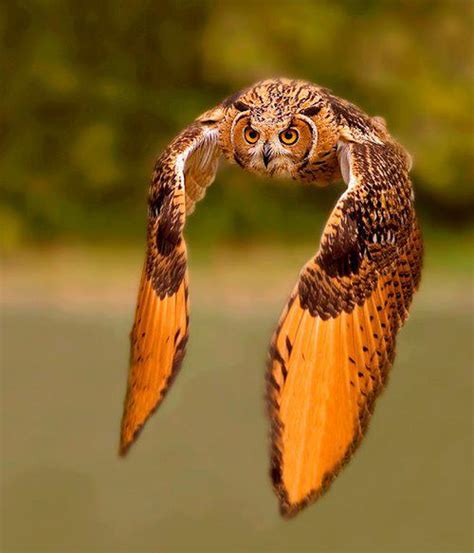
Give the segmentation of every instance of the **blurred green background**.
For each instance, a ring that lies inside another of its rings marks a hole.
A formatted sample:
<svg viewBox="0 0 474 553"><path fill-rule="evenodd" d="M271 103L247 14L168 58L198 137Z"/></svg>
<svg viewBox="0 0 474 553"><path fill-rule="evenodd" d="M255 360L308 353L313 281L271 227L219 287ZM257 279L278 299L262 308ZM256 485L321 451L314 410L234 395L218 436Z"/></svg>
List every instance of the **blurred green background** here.
<svg viewBox="0 0 474 553"><path fill-rule="evenodd" d="M400 1L354 0L345 2L267 1L246 2L184 1L85 2L45 0L3 3L0 24L4 42L1 51L2 80L1 139L2 192L0 211L4 245L10 249L25 243L69 239L95 242L99 240L132 241L142 236L145 190L154 157L171 138L199 114L233 92L263 77L278 75L298 77L322 84L374 115L383 114L393 132L414 156L413 176L422 213L435 228L466 223L474 205L472 150L473 3L469 1ZM314 218L325 214L337 195L298 187L259 181L229 169L220 174L198 216L190 221L189 236L203 242L275 237L288 240L306 233L315 234Z"/></svg>
<svg viewBox="0 0 474 553"><path fill-rule="evenodd" d="M473 1L433 1L190 1L78 2L70 0L17 1L0 4L0 178L2 374L1 550L70 552L263 551L400 552L471 551L473 304L472 271L473 145ZM325 497L290 522L280 520L267 474L267 424L263 402L265 355L273 327L301 266L314 253L327 213L344 188L339 184L322 190L289 182L258 179L224 163L207 195L187 224L191 280L191 338L183 369L170 394L125 461L115 456L128 359L128 339L144 246L146 189L154 157L193 118L231 93L259 79L278 75L303 78L328 87L373 115L384 115L391 131L414 155L413 177L427 251L422 286L400 339L395 367L362 448Z"/></svg>

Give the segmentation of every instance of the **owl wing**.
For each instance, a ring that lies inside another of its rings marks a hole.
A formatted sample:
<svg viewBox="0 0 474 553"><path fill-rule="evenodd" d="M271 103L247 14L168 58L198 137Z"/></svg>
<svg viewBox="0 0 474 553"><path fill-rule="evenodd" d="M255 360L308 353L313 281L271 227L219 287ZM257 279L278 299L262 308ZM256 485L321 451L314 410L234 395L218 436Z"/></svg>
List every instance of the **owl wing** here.
<svg viewBox="0 0 474 553"><path fill-rule="evenodd" d="M192 211L196 202L204 196L205 190L214 180L220 152L216 122L221 114L217 107L213 112L208 112L179 134L167 148L157 161L150 188L149 199L149 215L147 229L147 251L139 289L134 323L131 334L131 358L121 431L120 452L125 453L150 415L163 399L179 368L184 355L188 332L188 301L186 245L183 236L183 231L186 215Z"/></svg>
<svg viewBox="0 0 474 553"><path fill-rule="evenodd" d="M368 142L340 142L338 146L339 164L348 188L339 200L326 225L317 255L303 267L298 282L282 315L270 349L267 391L272 422L272 452L271 477L280 502L282 514L290 516L325 492L340 469L350 458L362 439L374 408L374 402L386 383L388 371L394 359L396 334L406 318L413 294L419 284L422 255L422 242L414 211L412 187L408 176L409 160L399 146L391 142L378 143Z"/></svg>

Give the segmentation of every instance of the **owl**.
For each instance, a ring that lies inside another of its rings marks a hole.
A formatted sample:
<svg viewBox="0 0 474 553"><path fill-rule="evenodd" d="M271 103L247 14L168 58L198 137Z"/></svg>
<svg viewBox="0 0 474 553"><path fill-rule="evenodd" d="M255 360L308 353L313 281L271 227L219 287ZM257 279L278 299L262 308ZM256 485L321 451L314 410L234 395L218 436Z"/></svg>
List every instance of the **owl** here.
<svg viewBox="0 0 474 553"><path fill-rule="evenodd" d="M264 176L289 177L295 181L325 185L341 179L348 185L329 216L316 254L305 264L281 316L270 346L267 373L267 400L271 431L270 474L283 516L289 517L322 495L358 447L366 431L378 396L385 386L394 357L397 332L406 319L413 295L419 285L423 251L422 240L414 209L414 194L409 177L410 155L389 135L383 118L370 117L354 105L332 94L328 89L307 82L282 78L262 81L231 96L196 119L175 138L157 160L151 182L148 201L147 247L131 338L131 363L121 431L120 452L125 453L150 415L162 401L177 374L184 355L188 332L188 282L184 228L186 219L214 179L220 156L244 169Z"/></svg>

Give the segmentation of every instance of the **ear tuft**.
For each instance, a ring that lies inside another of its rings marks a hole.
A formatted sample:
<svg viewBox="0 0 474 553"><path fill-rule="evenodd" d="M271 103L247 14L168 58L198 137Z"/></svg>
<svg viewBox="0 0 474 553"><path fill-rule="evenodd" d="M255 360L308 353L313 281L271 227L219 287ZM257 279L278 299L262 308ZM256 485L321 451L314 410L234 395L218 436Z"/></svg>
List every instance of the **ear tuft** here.
<svg viewBox="0 0 474 553"><path fill-rule="evenodd" d="M246 104L243 102L239 100L238 100L234 103L234 107L239 111L246 111L250 110L250 107Z"/></svg>
<svg viewBox="0 0 474 553"><path fill-rule="evenodd" d="M318 114L322 107L322 106L320 103L319 105L311 106L302 110L301 113L306 116L311 117L312 117Z"/></svg>

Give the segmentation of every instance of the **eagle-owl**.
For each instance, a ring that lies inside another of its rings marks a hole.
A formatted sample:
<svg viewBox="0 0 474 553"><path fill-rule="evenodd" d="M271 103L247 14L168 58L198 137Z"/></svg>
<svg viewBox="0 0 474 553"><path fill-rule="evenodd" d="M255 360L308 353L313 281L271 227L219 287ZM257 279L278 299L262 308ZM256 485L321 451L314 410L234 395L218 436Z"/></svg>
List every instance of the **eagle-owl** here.
<svg viewBox="0 0 474 553"><path fill-rule="evenodd" d="M394 356L397 332L407 317L412 297L419 284L422 258L422 241L414 209L414 194L408 174L411 164L409 155L389 134L382 118L371 118L354 105L333 95L329 90L307 82L285 79L264 80L231 96L196 119L175 138L157 160L150 187L148 203L147 247L131 340L131 360L121 433L120 451L124 454L149 416L161 402L180 368L188 335L188 282L183 231L185 221L214 179L221 154L244 169L267 176L288 176L297 181L327 184L342 178L348 186L328 218L316 255L303 266L296 285L281 316L270 347L267 376L268 409L271 422L271 477L283 515L290 516L325 492L343 465L349 460L364 436L377 397L385 385Z"/></svg>

